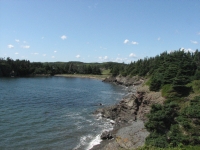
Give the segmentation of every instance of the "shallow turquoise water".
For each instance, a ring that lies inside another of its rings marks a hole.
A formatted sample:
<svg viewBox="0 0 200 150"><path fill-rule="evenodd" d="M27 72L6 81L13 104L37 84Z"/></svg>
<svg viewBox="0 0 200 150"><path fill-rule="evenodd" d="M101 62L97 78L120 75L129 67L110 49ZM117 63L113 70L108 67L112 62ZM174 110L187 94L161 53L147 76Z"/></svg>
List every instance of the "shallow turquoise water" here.
<svg viewBox="0 0 200 150"><path fill-rule="evenodd" d="M24 149L26 150L53 149L57 150L88 149L98 141L98 136L103 130L107 130L112 128L111 124L107 121L91 114L97 109L100 108L99 103L106 105L110 105L118 102L126 93L126 89L122 87L107 83L104 83L99 80L75 78L53 77L39 77L37 78L0 78L0 149L3 150L11 149L20 150Z"/></svg>

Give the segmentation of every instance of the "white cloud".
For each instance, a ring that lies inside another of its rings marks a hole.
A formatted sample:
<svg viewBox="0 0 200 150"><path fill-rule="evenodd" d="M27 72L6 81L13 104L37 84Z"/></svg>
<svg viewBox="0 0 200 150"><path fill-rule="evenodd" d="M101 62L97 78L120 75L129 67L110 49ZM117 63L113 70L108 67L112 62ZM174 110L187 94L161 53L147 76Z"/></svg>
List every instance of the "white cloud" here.
<svg viewBox="0 0 200 150"><path fill-rule="evenodd" d="M100 56L98 57L101 61L108 60L108 56L103 56L105 57Z"/></svg>
<svg viewBox="0 0 200 150"><path fill-rule="evenodd" d="M129 54L129 57L135 57L137 56L133 53Z"/></svg>
<svg viewBox="0 0 200 150"><path fill-rule="evenodd" d="M43 54L44 58L46 55L47 54Z"/></svg>
<svg viewBox="0 0 200 150"><path fill-rule="evenodd" d="M191 49L192 48L186 48L188 49L181 47L183 48L178 49L181 51L187 52L191 52L192 53L196 51ZM170 51L166 51L169 53L173 53L177 50L168 50Z"/></svg>
<svg viewBox="0 0 200 150"><path fill-rule="evenodd" d="M122 58L118 57L113 61L118 62L129 62L129 59L125 58Z"/></svg>
<svg viewBox="0 0 200 150"><path fill-rule="evenodd" d="M15 39L16 42L20 42L20 40L19 39Z"/></svg>
<svg viewBox="0 0 200 150"><path fill-rule="evenodd" d="M160 41L161 39L159 36L157 40Z"/></svg>
<svg viewBox="0 0 200 150"><path fill-rule="evenodd" d="M22 45L21 47L25 49L29 49L31 47L28 45Z"/></svg>
<svg viewBox="0 0 200 150"><path fill-rule="evenodd" d="M186 51L189 52L193 52L191 53L196 52L190 48L184 50L186 53Z"/></svg>
<svg viewBox="0 0 200 150"><path fill-rule="evenodd" d="M62 41L63 40L67 39L67 36L63 35L64 36L61 36Z"/></svg>
<svg viewBox="0 0 200 150"><path fill-rule="evenodd" d="M184 48L180 48L181 51L187 52L191 52L192 53L196 51L194 50L193 50L190 48L186 49Z"/></svg>
<svg viewBox="0 0 200 150"><path fill-rule="evenodd" d="M20 53L17 52L14 54L18 55Z"/></svg>
<svg viewBox="0 0 200 150"><path fill-rule="evenodd" d="M116 60L118 62L122 62L124 60L121 58L117 57Z"/></svg>
<svg viewBox="0 0 200 150"><path fill-rule="evenodd" d="M132 40L131 44L136 45L138 45L140 43L133 41Z"/></svg>
<svg viewBox="0 0 200 150"><path fill-rule="evenodd" d="M182 48L180 48L181 51L185 51L184 50L183 46ZM171 51L172 51L172 50L171 49Z"/></svg>
<svg viewBox="0 0 200 150"><path fill-rule="evenodd" d="M175 52L175 50L168 50L167 53L171 53ZM179 50L184 50L182 48Z"/></svg>
<svg viewBox="0 0 200 150"><path fill-rule="evenodd" d="M38 55L40 53L30 53L33 55Z"/></svg>
<svg viewBox="0 0 200 150"><path fill-rule="evenodd" d="M54 51L55 54L57 51Z"/></svg>
<svg viewBox="0 0 200 150"><path fill-rule="evenodd" d="M8 48L14 48L14 46L10 44L9 43Z"/></svg>
<svg viewBox="0 0 200 150"><path fill-rule="evenodd" d="M76 55L76 58L80 58L80 55Z"/></svg>
<svg viewBox="0 0 200 150"><path fill-rule="evenodd" d="M130 41L127 39L126 39L124 40L124 44L126 44Z"/></svg>
<svg viewBox="0 0 200 150"><path fill-rule="evenodd" d="M52 58L55 58L55 56L52 56Z"/></svg>
<svg viewBox="0 0 200 150"><path fill-rule="evenodd" d="M199 42L191 40L191 43L195 44L199 44L197 43Z"/></svg>

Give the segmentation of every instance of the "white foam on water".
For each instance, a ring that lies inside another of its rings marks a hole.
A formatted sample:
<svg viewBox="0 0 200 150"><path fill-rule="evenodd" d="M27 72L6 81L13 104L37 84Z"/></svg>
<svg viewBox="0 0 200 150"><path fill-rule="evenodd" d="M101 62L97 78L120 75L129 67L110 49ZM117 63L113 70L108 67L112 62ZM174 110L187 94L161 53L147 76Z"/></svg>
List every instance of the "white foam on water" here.
<svg viewBox="0 0 200 150"><path fill-rule="evenodd" d="M120 92L113 92L105 91L101 91L101 93L109 95L113 94L114 95L124 95L124 93Z"/></svg>
<svg viewBox="0 0 200 150"><path fill-rule="evenodd" d="M86 136L82 136L80 139L80 141L78 145L74 148L72 149L75 150L82 149L82 145L83 146L87 145L88 141L92 139L93 138L90 134Z"/></svg>
<svg viewBox="0 0 200 150"><path fill-rule="evenodd" d="M100 136L102 136L100 134L98 135L90 142L88 147L85 149L88 150L95 146L96 145L100 144L102 140L101 140Z"/></svg>
<svg viewBox="0 0 200 150"><path fill-rule="evenodd" d="M97 117L96 120L98 120L102 119L102 114L100 113L95 116Z"/></svg>
<svg viewBox="0 0 200 150"><path fill-rule="evenodd" d="M114 126L112 125L116 122L114 120L102 118L102 114L100 113L95 116L98 117L94 120L96 120L95 122L91 122L88 120L90 122L90 126L93 126L90 128L97 127L98 128L96 128L92 129L92 131L96 131L96 129L99 128L100 130L100 134L96 133L96 135L93 135L89 134L85 136L83 136L80 138L80 142L79 143L73 150L75 150L84 149L85 146L85 149L86 150L88 150L92 148L96 145L100 144L102 140L101 139L101 134L106 131L108 132L112 130ZM76 125L80 124L79 123L78 121Z"/></svg>
<svg viewBox="0 0 200 150"><path fill-rule="evenodd" d="M67 117L72 117L80 115L80 113L71 113L71 112L65 115Z"/></svg>
<svg viewBox="0 0 200 150"><path fill-rule="evenodd" d="M90 142L86 150L90 150L92 148L96 145L100 144L102 140L101 139L101 135L103 132L108 131L106 132L112 131L114 126L113 127L113 123L115 123L115 121L110 119L106 119L106 122L105 120L103 121L104 123L100 125L102 128L101 134L99 134ZM101 114L96 114L99 116L101 116ZM102 117L101 118L102 120Z"/></svg>

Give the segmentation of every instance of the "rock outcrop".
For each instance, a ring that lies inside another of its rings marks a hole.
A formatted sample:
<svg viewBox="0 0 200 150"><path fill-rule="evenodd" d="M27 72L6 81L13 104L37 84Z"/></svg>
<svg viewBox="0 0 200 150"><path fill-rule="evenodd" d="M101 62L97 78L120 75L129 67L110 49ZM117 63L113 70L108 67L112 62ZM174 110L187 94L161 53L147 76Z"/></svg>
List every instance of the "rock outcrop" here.
<svg viewBox="0 0 200 150"><path fill-rule="evenodd" d="M99 148L95 148L95 150L110 150L133 149L137 148L144 145L145 139L149 134L146 130L144 126L144 125L143 121L139 120L137 120L137 121L133 123L129 126L119 129L115 136L115 139L111 142L110 142L104 146Z"/></svg>
<svg viewBox="0 0 200 150"><path fill-rule="evenodd" d="M114 139L113 141L100 148L94 148L97 149L103 149L107 150L116 149L116 150L121 148L126 149L133 149L143 145L145 141L145 139L148 135L149 134L146 130L144 126L144 122L148 121L146 116L150 111L151 105L157 103L163 104L164 100L166 100L162 97L160 92L150 92L148 86L143 85L144 81L144 80L137 77L127 78L117 76L119 77L113 77L107 78L103 81L106 82L113 82L117 84L121 84L127 86L129 86L131 93L127 96L122 99L119 103L113 106L111 106L99 109L94 113L96 114L101 113L103 118L107 118L113 120L114 124L114 128L117 129L110 132L109 133ZM109 134L102 134L103 139L108 139L107 136ZM115 131L118 130L117 132Z"/></svg>
<svg viewBox="0 0 200 150"><path fill-rule="evenodd" d="M147 86L143 86L138 88L136 93L132 93L127 96L121 100L118 104L111 106L103 108L98 109L95 113L96 114L101 113L102 115L102 117L107 118L113 120L118 124L126 123L134 121L138 119L140 119L144 121L146 120L146 114L148 114L150 110L150 106L153 104L158 103L163 103L164 100L166 100L162 97L160 92L150 92Z"/></svg>
<svg viewBox="0 0 200 150"><path fill-rule="evenodd" d="M114 77L112 76L109 77L104 79L103 82L110 82L115 83L120 85L129 86L134 85L138 85L142 83L143 83L144 79L138 76L130 77L131 76L124 77L119 75L119 76Z"/></svg>
<svg viewBox="0 0 200 150"><path fill-rule="evenodd" d="M103 140L109 140L113 138L112 133L107 131L103 132L100 138Z"/></svg>

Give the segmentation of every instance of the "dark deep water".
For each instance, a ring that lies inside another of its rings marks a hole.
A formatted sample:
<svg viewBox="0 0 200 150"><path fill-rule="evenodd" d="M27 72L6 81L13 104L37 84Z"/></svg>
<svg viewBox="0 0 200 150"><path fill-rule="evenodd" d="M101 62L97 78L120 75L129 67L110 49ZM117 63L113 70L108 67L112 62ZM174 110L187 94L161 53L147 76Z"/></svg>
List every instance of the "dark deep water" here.
<svg viewBox="0 0 200 150"><path fill-rule="evenodd" d="M57 150L88 149L100 142L99 135L102 131L111 129L112 127L109 121L103 120L100 117L92 115L92 112L101 107L97 104L102 103L105 105L111 105L116 103L126 94L127 90L122 87L107 83L104 83L99 80L75 78L55 77L40 77L36 78L0 78L0 149L3 150L11 149L20 150L24 149L27 150L39 150L48 149Z"/></svg>

